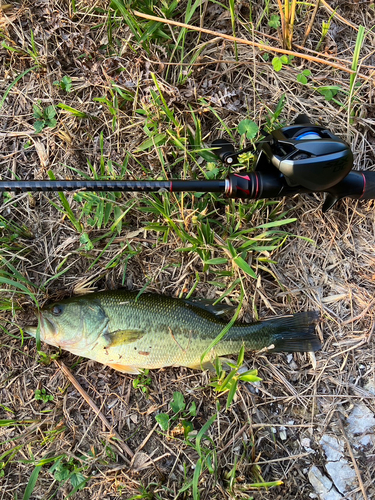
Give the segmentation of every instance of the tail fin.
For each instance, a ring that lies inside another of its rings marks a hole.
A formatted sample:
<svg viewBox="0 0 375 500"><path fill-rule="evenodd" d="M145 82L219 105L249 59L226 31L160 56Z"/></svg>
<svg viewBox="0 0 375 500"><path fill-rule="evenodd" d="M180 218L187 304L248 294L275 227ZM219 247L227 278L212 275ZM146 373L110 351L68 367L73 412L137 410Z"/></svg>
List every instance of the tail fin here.
<svg viewBox="0 0 375 500"><path fill-rule="evenodd" d="M294 314L296 315L278 318L275 327L275 333L273 334L272 341L274 348L271 352L307 352L316 351L321 348L321 344L315 333L315 325L319 319L319 313L316 311L311 311Z"/></svg>

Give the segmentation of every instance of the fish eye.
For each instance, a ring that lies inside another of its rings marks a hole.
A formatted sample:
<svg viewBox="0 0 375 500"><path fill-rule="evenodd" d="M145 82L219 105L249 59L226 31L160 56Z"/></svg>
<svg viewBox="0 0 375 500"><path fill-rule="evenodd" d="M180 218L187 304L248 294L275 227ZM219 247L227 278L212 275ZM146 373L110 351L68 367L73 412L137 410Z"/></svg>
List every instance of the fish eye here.
<svg viewBox="0 0 375 500"><path fill-rule="evenodd" d="M63 306L59 305L55 305L52 309L51 311L54 316L58 316L62 314L63 310Z"/></svg>

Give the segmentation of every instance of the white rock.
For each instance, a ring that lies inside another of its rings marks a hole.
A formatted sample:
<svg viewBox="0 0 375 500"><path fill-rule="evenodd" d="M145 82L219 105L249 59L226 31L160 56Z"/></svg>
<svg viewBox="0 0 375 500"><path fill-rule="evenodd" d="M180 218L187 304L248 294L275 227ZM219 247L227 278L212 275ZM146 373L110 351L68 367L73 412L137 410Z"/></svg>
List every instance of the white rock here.
<svg viewBox="0 0 375 500"><path fill-rule="evenodd" d="M356 448L361 447L369 447L374 445L375 443L375 438L373 434L365 434L365 435L359 438L357 442L358 443L355 443Z"/></svg>
<svg viewBox="0 0 375 500"><path fill-rule="evenodd" d="M348 428L349 432L353 435L359 435L369 433L375 426L375 417L373 413L369 410L365 404L361 403L354 407L353 411L352 411L347 420L348 424Z"/></svg>
<svg viewBox="0 0 375 500"><path fill-rule="evenodd" d="M337 461L331 462L327 462L326 469L334 483L338 491L344 494L345 493L353 489L357 484L357 479L355 471L351 468L347 461L343 459Z"/></svg>
<svg viewBox="0 0 375 500"><path fill-rule="evenodd" d="M285 441L287 438L287 433L285 429L285 428L279 431L279 436L281 440Z"/></svg>
<svg viewBox="0 0 375 500"><path fill-rule="evenodd" d="M329 478L322 474L318 468L314 464L309 471L308 476L310 482L321 500L342 500L342 496L335 488Z"/></svg>
<svg viewBox="0 0 375 500"><path fill-rule="evenodd" d="M343 457L344 447L344 443L336 437L327 434L322 436L320 443L325 453L327 460L332 461L336 461Z"/></svg>
<svg viewBox="0 0 375 500"><path fill-rule="evenodd" d="M302 439L301 440L301 445L305 448L310 448L311 440L308 438L304 438Z"/></svg>
<svg viewBox="0 0 375 500"><path fill-rule="evenodd" d="M314 454L315 452L310 446L311 442L309 438L305 438L301 439L301 446L309 453L310 453Z"/></svg>
<svg viewBox="0 0 375 500"><path fill-rule="evenodd" d="M371 379L364 385L364 389L371 393L375 395L375 381L374 379Z"/></svg>

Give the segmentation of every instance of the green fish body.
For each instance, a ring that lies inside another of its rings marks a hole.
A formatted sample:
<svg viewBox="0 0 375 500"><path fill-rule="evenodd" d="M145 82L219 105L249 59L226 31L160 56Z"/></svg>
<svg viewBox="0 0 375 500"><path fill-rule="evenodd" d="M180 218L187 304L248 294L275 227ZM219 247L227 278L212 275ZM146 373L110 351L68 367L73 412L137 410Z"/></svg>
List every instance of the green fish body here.
<svg viewBox="0 0 375 500"><path fill-rule="evenodd" d="M198 300L187 300L147 293L141 294L124 290L95 293L71 298L43 308L39 313L40 325L40 337L42 341L69 351L77 355L92 359L127 373L138 373L140 369L150 369L171 366L185 366L193 368L200 368L202 355L227 324L220 316L220 306L208 306L206 302ZM314 332L314 328L318 318L318 312L307 312L267 320L250 324L235 323L223 338L206 357L203 364L214 360L216 356L221 356L238 353L243 345L248 350L255 351L270 347L274 351L301 352L314 351L320 348L320 344ZM35 337L36 327L28 327L26 331Z"/></svg>

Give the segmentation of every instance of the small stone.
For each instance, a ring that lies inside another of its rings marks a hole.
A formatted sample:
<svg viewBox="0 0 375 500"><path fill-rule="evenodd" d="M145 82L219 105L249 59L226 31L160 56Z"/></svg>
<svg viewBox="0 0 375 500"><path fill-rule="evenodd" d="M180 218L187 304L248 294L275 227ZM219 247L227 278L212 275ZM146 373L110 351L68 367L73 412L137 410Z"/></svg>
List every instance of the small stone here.
<svg viewBox="0 0 375 500"><path fill-rule="evenodd" d="M348 429L351 434L355 436L356 435L366 434L371 432L375 426L375 416L368 408L365 404L358 404L353 410L349 416L347 420L348 424Z"/></svg>
<svg viewBox="0 0 375 500"><path fill-rule="evenodd" d="M326 465L326 469L333 481L338 491L344 494L345 493L353 489L357 484L357 480L355 471L351 468L347 461L341 458L340 460L332 462L328 462Z"/></svg>
<svg viewBox="0 0 375 500"><path fill-rule="evenodd" d="M305 448L310 448L310 446L311 442L309 438L305 438L301 439L301 445Z"/></svg>
<svg viewBox="0 0 375 500"><path fill-rule="evenodd" d="M309 453L310 453L314 454L315 452L311 447L311 440L308 438L303 438L301 441L301 446Z"/></svg>
<svg viewBox="0 0 375 500"><path fill-rule="evenodd" d="M334 436L333 436L327 434L322 436L320 443L325 453L327 460L331 461L335 461L339 460L343 457L344 447L344 443Z"/></svg>
<svg viewBox="0 0 375 500"><path fill-rule="evenodd" d="M285 441L287 438L287 433L285 427L281 427L279 431L279 435L281 440Z"/></svg>
<svg viewBox="0 0 375 500"><path fill-rule="evenodd" d="M374 379L371 379L364 385L364 389L371 393L375 395L375 381Z"/></svg>
<svg viewBox="0 0 375 500"><path fill-rule="evenodd" d="M343 498L333 485L332 481L326 476L322 474L320 470L314 465L309 471L308 476L309 480L315 491L318 495L321 500L341 500Z"/></svg>

